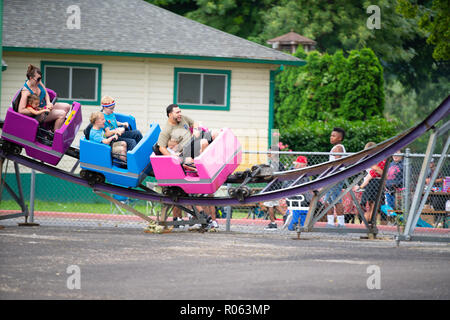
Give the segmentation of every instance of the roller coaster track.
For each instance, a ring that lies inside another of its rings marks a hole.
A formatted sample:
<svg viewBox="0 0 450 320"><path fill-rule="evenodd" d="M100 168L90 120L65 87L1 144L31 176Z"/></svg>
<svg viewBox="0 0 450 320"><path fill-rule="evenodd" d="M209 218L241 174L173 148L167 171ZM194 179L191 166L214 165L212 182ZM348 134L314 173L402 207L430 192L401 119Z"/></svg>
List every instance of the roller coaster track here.
<svg viewBox="0 0 450 320"><path fill-rule="evenodd" d="M97 193L102 192L120 195L131 198L173 205L184 205L227 206L253 203L279 199L297 195L312 190L316 190L338 182L355 175L397 152L431 129L442 119L450 115L450 96L448 96L427 118L417 125L369 149L335 160L301 169L272 173L268 175L258 175L250 176L241 172L235 173L228 178L227 183L266 183L266 187L260 193L252 195L239 200L233 197L215 197L193 196L179 197L176 201L172 198L143 187L142 190L127 188L105 183L90 185L83 179L77 175L21 155L16 155L0 150L0 159L4 158L43 173L91 188ZM273 191L266 191L270 185L277 182L290 181L286 187ZM296 183L303 177L318 176L311 181L300 184ZM70 148L68 156L77 157L77 149Z"/></svg>

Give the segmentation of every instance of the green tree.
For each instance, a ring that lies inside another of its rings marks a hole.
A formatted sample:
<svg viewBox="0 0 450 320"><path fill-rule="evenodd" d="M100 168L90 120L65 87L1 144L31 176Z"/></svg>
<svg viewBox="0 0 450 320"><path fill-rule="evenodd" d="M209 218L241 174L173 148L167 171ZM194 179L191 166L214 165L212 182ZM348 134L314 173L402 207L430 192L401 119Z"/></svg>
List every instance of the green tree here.
<svg viewBox="0 0 450 320"><path fill-rule="evenodd" d="M401 0L397 0L397 12L407 18L417 21L417 17L419 17L418 24L419 28L427 32L427 43L434 45L433 57L437 60L450 60L450 2L447 0L440 0L426 1L425 5L421 5L417 4L417 1Z"/></svg>
<svg viewBox="0 0 450 320"><path fill-rule="evenodd" d="M307 63L304 67L299 68L289 67L277 76L276 83L278 98L275 104L275 126L279 128L290 125L293 121L295 115L303 119L312 120L325 120L335 116L348 120L366 120L371 117L383 114L384 101L383 72L381 65L372 50L367 48L360 50L353 50L346 59L341 50L332 55L326 54L322 55L316 51L309 53L305 59ZM301 48L296 55L304 54Z"/></svg>
<svg viewBox="0 0 450 320"><path fill-rule="evenodd" d="M395 119L401 119L398 123L398 130L401 131L414 126L421 122L428 115L448 96L448 81L444 76L432 82L425 82L422 89L419 94L404 87L400 81L394 81L387 89L386 100L385 117L390 120ZM429 137L429 133L420 137L408 146L414 152L421 153L425 152ZM442 150L446 139L438 139L435 152L440 153ZM437 127L450 120L450 115L440 121L437 125Z"/></svg>
<svg viewBox="0 0 450 320"><path fill-rule="evenodd" d="M335 2L327 1L289 0L282 0L264 14L265 25L263 30L257 38L259 43L265 43L266 40L288 32L292 29L299 33L316 41L318 51L333 54L341 49L345 54L352 50L359 50L363 48L371 48L379 59L384 69L385 78L387 82L398 80L407 88L420 92L425 81L433 81L432 78L450 74L449 63L439 63L432 57L433 49L427 41L427 31L419 26L419 17L408 18L399 13L395 2L388 0L355 0ZM369 29L366 24L370 15L365 11L369 5L378 5L380 10L381 29ZM446 30L442 30L442 34L449 34L448 21L450 15L447 14L445 26ZM443 43L449 44L448 38L443 37Z"/></svg>
<svg viewBox="0 0 450 320"><path fill-rule="evenodd" d="M380 142L397 134L399 125L396 116L389 121L383 118L384 96L384 89L383 68L371 49L366 48L359 50L352 50L346 58L341 50L332 55L319 53L315 51L305 54L302 49L297 50L296 55L305 59L307 63L304 67L298 68L290 67L278 75L276 79L276 85L278 96L275 106L275 127L280 128L281 140L295 150L322 151L328 151L330 147L329 142L329 135L335 125L342 127L349 133L345 143L349 151L360 151L368 141Z"/></svg>
<svg viewBox="0 0 450 320"><path fill-rule="evenodd" d="M292 29L305 36L317 41L319 51L333 53L339 50L347 51L369 47L374 51L376 55L386 61L392 62L397 61L407 61L414 56L414 52L407 47L403 47L406 40L413 39L420 31L415 22L403 17L395 11L392 1L386 0L371 1L363 0L352 0L343 2L296 0L282 0L279 4L267 11L264 17L267 22L260 37L264 39L269 39L287 32ZM366 26L369 15L365 12L369 5L378 5L381 10L381 29L370 29Z"/></svg>
<svg viewBox="0 0 450 320"><path fill-rule="evenodd" d="M147 0L148 2L164 8L191 19L234 35L247 39L252 40L257 38L264 27L265 21L263 17L264 13L278 3L280 0L218 0L214 1L208 0Z"/></svg>
<svg viewBox="0 0 450 320"><path fill-rule="evenodd" d="M383 70L377 58L371 49L366 48L361 50L352 50L347 60L347 79L344 80L342 93L343 97L342 102L338 110L338 114L348 120L366 120L374 116L382 115L384 107L384 87Z"/></svg>

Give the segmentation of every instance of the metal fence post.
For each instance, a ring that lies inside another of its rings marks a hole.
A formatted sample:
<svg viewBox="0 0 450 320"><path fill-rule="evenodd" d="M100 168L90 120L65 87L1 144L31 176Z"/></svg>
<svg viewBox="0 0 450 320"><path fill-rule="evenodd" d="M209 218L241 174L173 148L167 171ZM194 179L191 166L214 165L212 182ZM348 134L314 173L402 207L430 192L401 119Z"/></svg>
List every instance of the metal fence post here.
<svg viewBox="0 0 450 320"><path fill-rule="evenodd" d="M410 237L415 227L414 221L416 222L421 212L421 208L419 208L420 202L421 204L422 194L424 190L425 182L427 171L432 158L436 142L436 131L433 131L429 139L425 155L418 178L417 183L414 194L412 200L411 206L408 211L408 215L405 220L404 236ZM417 219L414 218L417 216Z"/></svg>
<svg viewBox="0 0 450 320"><path fill-rule="evenodd" d="M20 173L19 166L15 161L14 163L15 171L16 181L18 189L19 199L20 199L19 204L21 207L23 213L24 211L25 217L25 223L27 223L29 214L28 208L25 203L24 200L22 185Z"/></svg>
<svg viewBox="0 0 450 320"><path fill-rule="evenodd" d="M375 236L377 233L376 225L376 221L380 207L380 205L382 202L381 198L384 197L384 189L387 176L389 170L389 166L392 160L392 156L389 156L385 163L385 166L383 170L382 175L380 179L380 183L379 187L377 191L376 199L374 205L369 223L369 233Z"/></svg>
<svg viewBox="0 0 450 320"><path fill-rule="evenodd" d="M22 226L39 226L39 224L34 222L34 211L35 191L35 184L36 174L35 170L31 169L30 190L30 201L29 210L27 207L27 212L25 217L25 221L24 223L20 223L17 225ZM21 197L23 198L23 193Z"/></svg>
<svg viewBox="0 0 450 320"><path fill-rule="evenodd" d="M224 209L226 213L226 231L228 232L230 231L231 219L231 214L232 210L231 206L225 206ZM227 184L227 190L231 185L232 184Z"/></svg>
<svg viewBox="0 0 450 320"><path fill-rule="evenodd" d="M404 187L403 202L403 206L402 210L404 214L404 221L406 221L409 210L410 192L411 192L410 188L411 178L411 160L410 149L406 148L405 154L404 167Z"/></svg>
<svg viewBox="0 0 450 320"><path fill-rule="evenodd" d="M30 189L30 195L29 214L29 221L30 223L34 223L34 209L35 191L35 183L36 173L34 169L31 170Z"/></svg>

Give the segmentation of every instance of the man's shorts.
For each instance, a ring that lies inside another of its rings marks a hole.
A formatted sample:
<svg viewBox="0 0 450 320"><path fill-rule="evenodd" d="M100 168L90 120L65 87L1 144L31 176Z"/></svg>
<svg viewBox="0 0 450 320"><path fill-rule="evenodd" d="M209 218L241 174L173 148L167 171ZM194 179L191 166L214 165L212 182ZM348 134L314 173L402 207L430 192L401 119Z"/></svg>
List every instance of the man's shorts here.
<svg viewBox="0 0 450 320"><path fill-rule="evenodd" d="M201 139L206 139L210 144L212 141L211 133L208 131L206 132L202 131L200 137L198 138L192 137L189 142L188 142L183 146L182 153L183 158L189 157L194 158L200 155L201 147Z"/></svg>
<svg viewBox="0 0 450 320"><path fill-rule="evenodd" d="M212 135L210 131L201 131L200 139L201 137L201 139L205 139L209 142L207 143L210 144L212 143Z"/></svg>
<svg viewBox="0 0 450 320"><path fill-rule="evenodd" d="M182 157L184 158L189 157L193 158L197 157L200 153L201 148L200 139L195 139L197 138L192 137L191 140L184 145L182 151Z"/></svg>
<svg viewBox="0 0 450 320"><path fill-rule="evenodd" d="M334 200L338 198L338 197L342 192L342 190L344 186L344 181L342 181L340 182L329 190L326 194L324 200L325 204L326 202L330 203L334 202ZM342 203L342 199L341 199L336 203Z"/></svg>

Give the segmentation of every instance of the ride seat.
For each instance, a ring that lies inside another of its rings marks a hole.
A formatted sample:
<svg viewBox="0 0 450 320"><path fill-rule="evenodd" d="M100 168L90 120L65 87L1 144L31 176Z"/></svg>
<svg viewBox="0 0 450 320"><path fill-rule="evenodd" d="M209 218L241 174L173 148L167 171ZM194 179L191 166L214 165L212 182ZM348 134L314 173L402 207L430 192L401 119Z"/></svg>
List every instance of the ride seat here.
<svg viewBox="0 0 450 320"><path fill-rule="evenodd" d="M186 165L182 162L181 161L180 165L185 175L194 177L198 176L196 169L194 165ZM163 154L161 153L159 145L156 143L155 143L152 148L152 149L156 156L163 156Z"/></svg>
<svg viewBox="0 0 450 320"><path fill-rule="evenodd" d="M47 123L43 122L39 122L39 124L36 135L36 140L45 145L50 146L52 145L54 137L54 133L51 129L55 123L53 121ZM21 98L22 91L22 87L15 95L11 103L11 106L16 113L18 110ZM47 92L52 103L53 104L57 101L57 96L56 92L51 89L46 88Z"/></svg>
<svg viewBox="0 0 450 320"><path fill-rule="evenodd" d="M110 145L112 160L113 165L114 165L121 168L127 168L127 164L126 162L121 160L120 158L120 154L114 153L113 154L112 149ZM90 122L87 127L83 130L86 140L90 140L90 132L92 128L92 124Z"/></svg>
<svg viewBox="0 0 450 320"><path fill-rule="evenodd" d="M240 164L242 157L241 145L230 129L224 128L211 144L197 157L194 158L194 162L196 171L194 176L184 170L182 162L180 158L174 155L164 156L166 155L159 156L155 153L151 155L150 159L152 164L156 180L160 186L174 186L179 187L187 193L196 193L209 194L213 193L225 182L227 178Z"/></svg>

